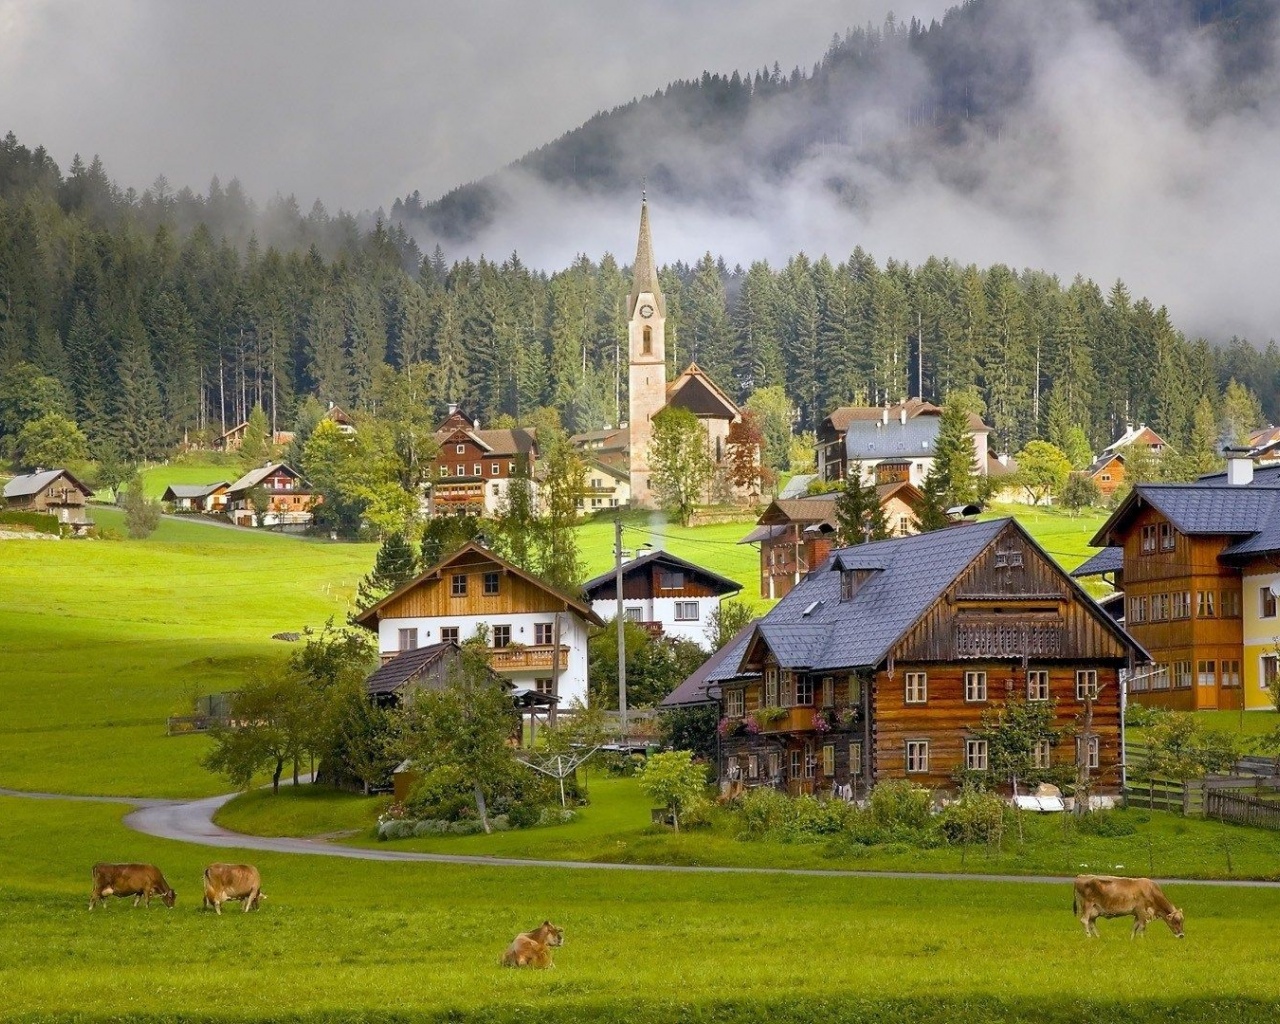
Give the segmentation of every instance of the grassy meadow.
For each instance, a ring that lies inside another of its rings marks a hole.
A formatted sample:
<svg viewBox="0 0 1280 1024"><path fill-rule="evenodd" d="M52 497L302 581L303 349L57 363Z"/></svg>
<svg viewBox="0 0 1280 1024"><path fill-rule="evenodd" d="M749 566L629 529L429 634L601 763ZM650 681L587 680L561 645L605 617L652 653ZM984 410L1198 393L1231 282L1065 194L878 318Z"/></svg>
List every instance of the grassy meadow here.
<svg viewBox="0 0 1280 1024"><path fill-rule="evenodd" d="M1158 922L1142 941L1130 942L1126 921L1101 922L1102 939L1088 941L1070 912L1070 886L788 876L725 876L379 863L203 849L137 835L120 825L121 806L0 799L6 837L0 845L0 978L4 1020L31 1022L61 1020L529 1021L530 1017L564 1021L976 1022L1003 1021L1270 1021L1280 993L1272 949L1280 892L1171 884L1166 891L1187 914L1187 940L1179 942ZM178 891L177 907L132 910L127 900L88 912L89 865L99 859L155 861ZM257 913L199 911L198 878L205 862L250 859L260 867L269 898ZM510 937L548 918L566 929L552 971L511 971L496 965Z"/></svg>

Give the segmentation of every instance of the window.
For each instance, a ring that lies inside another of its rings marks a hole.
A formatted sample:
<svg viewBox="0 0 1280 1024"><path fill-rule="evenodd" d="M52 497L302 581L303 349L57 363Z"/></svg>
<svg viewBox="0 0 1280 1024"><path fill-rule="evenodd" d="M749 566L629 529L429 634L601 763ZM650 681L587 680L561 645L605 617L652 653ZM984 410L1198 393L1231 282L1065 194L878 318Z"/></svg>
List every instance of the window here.
<svg viewBox="0 0 1280 1024"><path fill-rule="evenodd" d="M514 461L508 463L508 471L510 475L514 475L516 470L516 465Z"/></svg>
<svg viewBox="0 0 1280 1024"><path fill-rule="evenodd" d="M699 619L698 602L694 601L689 602L681 601L675 602L675 617L677 621L696 621Z"/></svg>
<svg viewBox="0 0 1280 1024"><path fill-rule="evenodd" d="M768 774L771 779L776 779L780 776L781 770L781 756L779 752L773 751L768 754Z"/></svg>
<svg viewBox="0 0 1280 1024"><path fill-rule="evenodd" d="M905 676L905 703L927 703L927 673L917 672L907 672Z"/></svg>
<svg viewBox="0 0 1280 1024"><path fill-rule="evenodd" d="M1170 601L1170 594L1155 594L1151 596L1151 621L1163 621L1169 619Z"/></svg>
<svg viewBox="0 0 1280 1024"><path fill-rule="evenodd" d="M1273 690L1276 684L1278 675L1280 671L1280 658L1276 655L1262 655L1260 662L1260 685L1262 689Z"/></svg>
<svg viewBox="0 0 1280 1024"><path fill-rule="evenodd" d="M850 600L853 596L855 591L854 578L854 572L847 570L841 571L841 592L840 599L842 602Z"/></svg>
<svg viewBox="0 0 1280 1024"><path fill-rule="evenodd" d="M822 772L825 777L833 777L835 774L835 749L834 745L829 744L822 747Z"/></svg>
<svg viewBox="0 0 1280 1024"><path fill-rule="evenodd" d="M439 468L439 476L442 478L447 478L449 475L449 471L448 466L442 465Z"/></svg>
<svg viewBox="0 0 1280 1024"><path fill-rule="evenodd" d="M628 606L624 608L624 617L626 621L634 622L638 623L643 621L643 608L639 606Z"/></svg>
<svg viewBox="0 0 1280 1024"><path fill-rule="evenodd" d="M745 712L745 692L740 689L727 689L725 692L726 704L726 716L730 718L742 718Z"/></svg>
<svg viewBox="0 0 1280 1024"><path fill-rule="evenodd" d="M1141 529L1141 554L1150 554L1156 552L1157 544L1158 529L1155 524L1143 526Z"/></svg>
<svg viewBox="0 0 1280 1024"><path fill-rule="evenodd" d="M552 695L553 691L552 689L553 683L553 678L537 678L535 681L535 689L540 694Z"/></svg>
<svg viewBox="0 0 1280 1024"><path fill-rule="evenodd" d="M1040 739L1034 742L1033 751L1033 764L1036 769L1048 769L1051 765L1051 744L1049 740L1045 739Z"/></svg>
<svg viewBox="0 0 1280 1024"><path fill-rule="evenodd" d="M1176 534L1171 523L1161 523L1159 528L1160 550L1165 551L1171 551L1175 549Z"/></svg>
<svg viewBox="0 0 1280 1024"><path fill-rule="evenodd" d="M1277 601L1276 596L1268 586L1260 587L1259 594L1260 599L1259 608L1259 616L1262 618L1275 618L1277 614Z"/></svg>
<svg viewBox="0 0 1280 1024"><path fill-rule="evenodd" d="M540 645L549 645L553 643L553 623L544 622L534 623L534 632L535 644Z"/></svg>
<svg viewBox="0 0 1280 1024"><path fill-rule="evenodd" d="M1105 483L1110 482L1112 478L1110 473L1102 473L1099 478L1101 482Z"/></svg>
<svg viewBox="0 0 1280 1024"><path fill-rule="evenodd" d="M492 644L494 648L504 648L510 646L511 640L511 625L495 625L492 630Z"/></svg>
<svg viewBox="0 0 1280 1024"><path fill-rule="evenodd" d="M652 355L652 328L649 326L644 326L642 334L642 355Z"/></svg>
<svg viewBox="0 0 1280 1024"><path fill-rule="evenodd" d="M1047 670L1031 670L1026 673L1027 689L1027 699L1035 701L1045 701L1049 699L1049 674Z"/></svg>
<svg viewBox="0 0 1280 1024"><path fill-rule="evenodd" d="M748 777L751 779L758 779L759 775L759 755L751 754L748 758Z"/></svg>
<svg viewBox="0 0 1280 1024"><path fill-rule="evenodd" d="M398 630L398 650L403 651L415 650L418 646L418 632L417 628L402 628Z"/></svg>
<svg viewBox="0 0 1280 1024"><path fill-rule="evenodd" d="M906 744L906 772L912 774L929 773L929 742L925 740L908 740Z"/></svg>
<svg viewBox="0 0 1280 1024"><path fill-rule="evenodd" d="M849 773L851 777L862 775L862 743L859 741L849 743Z"/></svg>
<svg viewBox="0 0 1280 1024"><path fill-rule="evenodd" d="M1132 606L1133 616L1133 622L1138 623L1147 621L1148 615L1148 599L1145 595L1134 598Z"/></svg>
<svg viewBox="0 0 1280 1024"><path fill-rule="evenodd" d="M1221 685L1225 688L1238 688L1241 684L1240 665L1240 661L1236 660L1225 660L1220 662L1221 670Z"/></svg>
<svg viewBox="0 0 1280 1024"><path fill-rule="evenodd" d="M1172 683L1174 688L1184 689L1192 687L1192 670L1191 661L1174 661L1172 669Z"/></svg>
<svg viewBox="0 0 1280 1024"><path fill-rule="evenodd" d="M1211 618L1215 617L1215 591L1199 591L1197 603L1197 616L1201 618Z"/></svg>
<svg viewBox="0 0 1280 1024"><path fill-rule="evenodd" d="M456 597L466 596L467 592L467 576L464 574L453 574L451 580L451 596Z"/></svg>
<svg viewBox="0 0 1280 1024"><path fill-rule="evenodd" d="M780 698L780 706L789 708L794 705L795 682L793 673L789 671L783 671L781 675Z"/></svg>
<svg viewBox="0 0 1280 1024"><path fill-rule="evenodd" d="M968 671L964 673L965 700L969 702L987 701L987 673L982 671Z"/></svg>
<svg viewBox="0 0 1280 1024"><path fill-rule="evenodd" d="M455 469L455 475L458 477L464 477L466 474L465 470L466 470L465 464L456 464Z"/></svg>
<svg viewBox="0 0 1280 1024"><path fill-rule="evenodd" d="M457 644L459 641L459 627L453 626L441 627L441 643L452 643Z"/></svg>
<svg viewBox="0 0 1280 1024"><path fill-rule="evenodd" d="M497 476L499 472L499 464L497 461L489 463L490 473L493 476Z"/></svg>
<svg viewBox="0 0 1280 1024"><path fill-rule="evenodd" d="M494 596L499 594L500 582L499 584L500 576L498 572L486 572L483 576L483 592L485 596Z"/></svg>
<svg viewBox="0 0 1280 1024"><path fill-rule="evenodd" d="M794 749L790 751L789 766L789 777L796 780L802 776L802 760L803 754L800 749Z"/></svg>
<svg viewBox="0 0 1280 1024"><path fill-rule="evenodd" d="M813 703L814 691L814 684L812 678L808 676L801 676L797 679L796 686L796 704L799 706L811 706Z"/></svg>
<svg viewBox="0 0 1280 1024"><path fill-rule="evenodd" d="M771 666L766 668L765 675L765 707L777 707L779 695L779 675L777 667Z"/></svg>
<svg viewBox="0 0 1280 1024"><path fill-rule="evenodd" d="M501 492L499 484L496 483L492 485L491 492L494 497L500 496Z"/></svg>
<svg viewBox="0 0 1280 1024"><path fill-rule="evenodd" d="M478 477L482 476L482 465L478 463L473 464L473 474L471 475Z"/></svg>
<svg viewBox="0 0 1280 1024"><path fill-rule="evenodd" d="M1212 660L1202 660L1197 662L1197 681L1199 686L1204 687L1215 687L1217 682L1216 675L1216 662Z"/></svg>
<svg viewBox="0 0 1280 1024"><path fill-rule="evenodd" d="M465 454L466 450L466 445L461 443L456 445L456 454L460 455Z"/></svg>
<svg viewBox="0 0 1280 1024"><path fill-rule="evenodd" d="M1241 592L1234 590L1225 590L1221 593L1220 610L1223 618L1239 618L1241 614Z"/></svg>
<svg viewBox="0 0 1280 1024"><path fill-rule="evenodd" d="M966 769L973 771L986 771L988 766L988 741L969 739L965 743L965 757Z"/></svg>
<svg viewBox="0 0 1280 1024"><path fill-rule="evenodd" d="M855 674L851 674L848 678L848 704L853 705L860 706L862 702L862 678Z"/></svg>
<svg viewBox="0 0 1280 1024"><path fill-rule="evenodd" d="M683 589L684 585L684 576L683 572L677 571L662 571L659 575L659 581L660 589L665 590L676 590Z"/></svg>
<svg viewBox="0 0 1280 1024"><path fill-rule="evenodd" d="M814 745L810 742L806 742L803 749L804 757L804 778L810 779L814 778L816 763L814 749Z"/></svg>
<svg viewBox="0 0 1280 1024"><path fill-rule="evenodd" d="M1172 601L1172 609L1171 618L1176 619L1182 619L1189 618L1191 613L1191 607L1190 592L1184 591L1180 592L1175 592L1171 595Z"/></svg>
<svg viewBox="0 0 1280 1024"><path fill-rule="evenodd" d="M834 694L834 677L827 676L822 679L822 707L832 707L835 703Z"/></svg>
<svg viewBox="0 0 1280 1024"><path fill-rule="evenodd" d="M1087 698L1096 699L1098 695L1098 682L1096 670L1077 670L1075 674L1075 681L1076 699L1082 701Z"/></svg>
<svg viewBox="0 0 1280 1024"><path fill-rule="evenodd" d="M1087 768L1096 769L1100 767L1100 748L1099 737L1095 736L1087 737L1078 737L1076 741L1076 752L1077 762L1081 757L1083 753L1086 757Z"/></svg>

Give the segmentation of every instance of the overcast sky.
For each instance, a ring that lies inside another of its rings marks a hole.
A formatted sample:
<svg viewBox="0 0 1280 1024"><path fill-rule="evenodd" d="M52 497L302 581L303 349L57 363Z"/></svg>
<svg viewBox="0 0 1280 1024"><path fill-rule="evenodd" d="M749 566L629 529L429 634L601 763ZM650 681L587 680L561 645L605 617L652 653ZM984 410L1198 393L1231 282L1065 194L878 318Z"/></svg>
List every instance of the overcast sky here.
<svg viewBox="0 0 1280 1024"><path fill-rule="evenodd" d="M162 171L174 185L204 190L212 176L237 177L259 201L278 191L293 192L305 208L317 196L331 209L373 209L417 188L429 199L492 171L576 126L595 113L703 71L747 71L774 63L808 68L821 57L833 33L896 10L903 16L940 17L948 0L693 0L428 0L424 2L336 2L332 0L0 0L0 131L11 130L27 145L43 144L65 170L75 152L101 155L114 179L142 190Z"/></svg>

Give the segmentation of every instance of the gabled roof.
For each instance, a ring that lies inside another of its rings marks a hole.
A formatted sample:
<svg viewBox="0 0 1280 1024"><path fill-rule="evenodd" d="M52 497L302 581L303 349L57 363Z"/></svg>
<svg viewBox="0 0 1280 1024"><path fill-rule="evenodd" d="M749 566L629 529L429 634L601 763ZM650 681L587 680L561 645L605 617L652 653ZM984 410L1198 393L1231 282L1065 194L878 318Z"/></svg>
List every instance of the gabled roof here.
<svg viewBox="0 0 1280 1024"><path fill-rule="evenodd" d="M73 486L87 497L91 496L93 492L66 469L53 469L30 474L16 476L6 482L3 488L3 498L9 499L32 496L42 491L60 477L65 476Z"/></svg>
<svg viewBox="0 0 1280 1024"><path fill-rule="evenodd" d="M758 639L765 642L784 668L826 671L879 666L902 638L990 544L1007 531L1015 531L1031 547L1044 552L1015 519L998 519L966 526L871 543L837 551L818 568L805 576L757 625L740 661L733 666L723 665L710 676L711 681L723 681L743 672L744 659ZM841 602L841 566L874 570L849 600ZM1099 621L1130 649L1142 654L1141 648L1101 612ZM1082 588L1063 573L1063 582L1085 602L1094 603ZM1057 566L1046 553L1046 564Z"/></svg>
<svg viewBox="0 0 1280 1024"><path fill-rule="evenodd" d="M1100 547L1115 543L1117 530L1123 530L1144 507L1150 506L1170 521L1179 532L1189 535L1246 537L1259 532L1280 515L1280 488L1256 484L1251 485L1233 485L1201 482L1186 484L1138 484L1098 531L1089 544Z"/></svg>
<svg viewBox="0 0 1280 1024"><path fill-rule="evenodd" d="M1259 466L1255 465L1252 483L1246 486L1259 487L1280 487L1280 465L1267 465ZM1225 484L1227 480L1226 469L1218 472L1198 477L1197 484Z"/></svg>
<svg viewBox="0 0 1280 1024"><path fill-rule="evenodd" d="M1084 472L1092 478L1114 462L1124 463L1124 457L1122 453L1118 452L1113 452L1105 453L1094 461Z"/></svg>
<svg viewBox="0 0 1280 1024"><path fill-rule="evenodd" d="M1069 574L1074 578L1082 578L1123 571L1124 550L1122 546L1111 546L1103 548L1080 565Z"/></svg>
<svg viewBox="0 0 1280 1024"><path fill-rule="evenodd" d="M628 426L590 431L573 435L570 439L571 444L575 447L603 452L629 449L630 433Z"/></svg>
<svg viewBox="0 0 1280 1024"><path fill-rule="evenodd" d="M851 422L845 432L846 458L851 461L879 461L896 458L934 458L941 420L937 416L918 416L903 423L892 417L887 424L879 420L859 420Z"/></svg>
<svg viewBox="0 0 1280 1024"><path fill-rule="evenodd" d="M706 372L695 363L691 363L680 375L666 385L667 406L687 408L699 416L734 419L740 415L740 409Z"/></svg>
<svg viewBox="0 0 1280 1024"><path fill-rule="evenodd" d="M244 421L227 429L224 433L219 436L216 440L221 440L239 433L245 432L249 425L247 421Z"/></svg>
<svg viewBox="0 0 1280 1024"><path fill-rule="evenodd" d="M1104 449L1102 454L1105 455L1125 446L1138 442L1151 446L1167 446L1167 442L1151 428L1145 424L1140 424L1136 426L1129 425L1123 435Z"/></svg>
<svg viewBox="0 0 1280 1024"><path fill-rule="evenodd" d="M293 477L303 483L305 487L311 487L302 474L284 462L273 462L249 471L228 487L227 492L228 496L249 490L259 485L262 481L279 472L283 472Z"/></svg>
<svg viewBox="0 0 1280 1024"><path fill-rule="evenodd" d="M702 581L717 595L736 593L742 589L742 584L704 568L668 552L659 549L625 562L622 567L624 579L642 569L647 572L655 565L684 572ZM612 569L582 584L589 599L594 599L593 592L616 582L616 571Z"/></svg>
<svg viewBox="0 0 1280 1024"><path fill-rule="evenodd" d="M169 500L192 499L210 496L220 489L229 487L229 483L225 481L210 484L170 484L162 496L162 500Z"/></svg>
<svg viewBox="0 0 1280 1024"><path fill-rule="evenodd" d="M629 482L630 476L627 468L605 461L598 457L587 454L583 461L589 469L595 469L603 472L613 477L620 482Z"/></svg>
<svg viewBox="0 0 1280 1024"><path fill-rule="evenodd" d="M491 456L514 456L518 454L530 454L536 447L535 433L531 430L524 428L502 429L472 429L456 427L436 432L437 443L446 444L454 437L461 434L467 437ZM439 458L447 460L449 454L442 452Z"/></svg>
<svg viewBox="0 0 1280 1024"><path fill-rule="evenodd" d="M900 421L904 409L908 420L921 416L939 418L943 411L942 407L912 396L902 403L885 406L845 406L834 409L825 419L824 424L829 423L836 434L847 431L850 425L860 422L883 422L886 412L890 421ZM968 420L973 433L989 433L991 429L978 415L971 413Z"/></svg>
<svg viewBox="0 0 1280 1024"><path fill-rule="evenodd" d="M517 576L565 603L567 609L575 612L593 625L604 625L602 621L585 601L549 585L545 581L513 564L477 542L471 541L451 553L355 617L354 622L367 628L376 630L381 609L425 581L439 576L450 566L468 554L478 554L513 575Z"/></svg>
<svg viewBox="0 0 1280 1024"><path fill-rule="evenodd" d="M402 652L375 670L365 681L366 692L371 695L392 694L411 681L423 675L435 666L444 667L441 663L449 656L456 657L461 649L453 641L433 644Z"/></svg>
<svg viewBox="0 0 1280 1024"><path fill-rule="evenodd" d="M748 641L754 632L754 628L759 620L753 620L742 627L724 647L714 653L670 694L659 703L661 708L676 708L718 703L721 693L719 684L711 681L710 677L724 666L735 666L741 662Z"/></svg>
<svg viewBox="0 0 1280 1024"><path fill-rule="evenodd" d="M778 499L789 499L806 497L808 486L818 479L817 474L797 474L791 478L783 488L777 494Z"/></svg>
<svg viewBox="0 0 1280 1024"><path fill-rule="evenodd" d="M836 497L835 492L821 495L789 499L775 499L765 510L757 521L758 525L774 525L836 523Z"/></svg>

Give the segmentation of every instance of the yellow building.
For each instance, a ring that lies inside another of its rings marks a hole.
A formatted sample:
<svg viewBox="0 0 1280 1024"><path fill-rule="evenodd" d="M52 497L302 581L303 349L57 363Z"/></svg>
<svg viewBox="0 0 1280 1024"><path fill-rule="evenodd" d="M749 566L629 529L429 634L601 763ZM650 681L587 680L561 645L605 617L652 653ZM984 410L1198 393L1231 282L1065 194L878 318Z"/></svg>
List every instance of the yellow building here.
<svg viewBox="0 0 1280 1024"><path fill-rule="evenodd" d="M1277 682L1277 660L1280 653L1280 618L1277 614L1277 595L1280 591L1280 571L1273 558L1259 558L1243 566L1242 589L1243 617L1243 662L1242 666L1245 706L1249 710L1274 708Z"/></svg>

